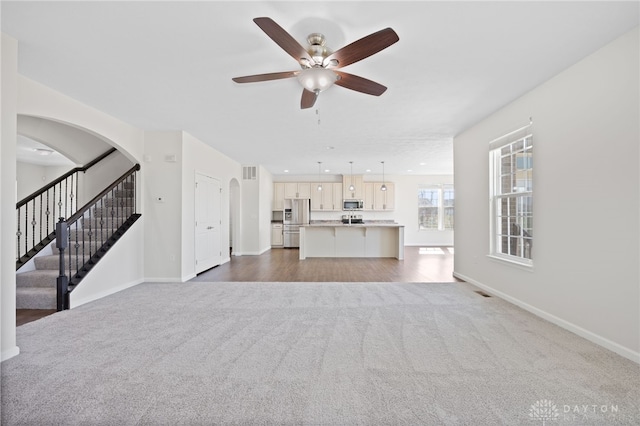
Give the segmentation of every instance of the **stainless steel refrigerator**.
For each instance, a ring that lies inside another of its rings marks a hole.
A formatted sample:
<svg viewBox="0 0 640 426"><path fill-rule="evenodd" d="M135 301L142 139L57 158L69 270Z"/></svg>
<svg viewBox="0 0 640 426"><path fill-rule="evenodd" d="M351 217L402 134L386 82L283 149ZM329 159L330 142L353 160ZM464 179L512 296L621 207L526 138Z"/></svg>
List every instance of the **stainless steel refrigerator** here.
<svg viewBox="0 0 640 426"><path fill-rule="evenodd" d="M285 199L285 209L283 225L284 247L287 248L298 248L299 246L300 225L309 224L310 200L308 199Z"/></svg>

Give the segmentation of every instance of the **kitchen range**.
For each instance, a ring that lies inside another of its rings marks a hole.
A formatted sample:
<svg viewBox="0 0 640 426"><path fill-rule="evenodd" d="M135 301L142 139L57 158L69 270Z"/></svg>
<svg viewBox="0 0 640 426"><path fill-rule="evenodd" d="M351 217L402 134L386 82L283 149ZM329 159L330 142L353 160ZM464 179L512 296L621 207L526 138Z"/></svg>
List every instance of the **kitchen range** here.
<svg viewBox="0 0 640 426"><path fill-rule="evenodd" d="M283 224L284 248L298 248L300 244L300 225L309 225L310 199L286 199L285 202L284 217Z"/></svg>

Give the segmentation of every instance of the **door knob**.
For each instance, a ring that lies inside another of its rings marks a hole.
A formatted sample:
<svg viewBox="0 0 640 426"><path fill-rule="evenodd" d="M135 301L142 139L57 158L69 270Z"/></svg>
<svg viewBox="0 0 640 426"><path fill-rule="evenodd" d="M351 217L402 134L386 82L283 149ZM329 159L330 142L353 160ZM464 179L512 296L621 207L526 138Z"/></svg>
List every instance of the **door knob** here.
<svg viewBox="0 0 640 426"><path fill-rule="evenodd" d="M212 226L208 226L207 229L209 230L210 229L214 229L214 227Z"/></svg>

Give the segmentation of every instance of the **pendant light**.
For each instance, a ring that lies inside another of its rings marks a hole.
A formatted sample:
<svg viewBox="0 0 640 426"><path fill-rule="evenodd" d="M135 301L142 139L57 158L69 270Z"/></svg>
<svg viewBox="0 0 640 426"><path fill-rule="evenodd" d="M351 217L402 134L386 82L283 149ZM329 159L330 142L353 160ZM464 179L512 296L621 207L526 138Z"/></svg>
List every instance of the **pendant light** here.
<svg viewBox="0 0 640 426"><path fill-rule="evenodd" d="M353 161L350 161L350 177L350 185L348 189L350 191L355 191L355 187L353 184L353 170L352 165Z"/></svg>
<svg viewBox="0 0 640 426"><path fill-rule="evenodd" d="M322 184L320 181L321 170L321 166L322 162L319 161L318 164L318 180L319 182L317 187L317 191L322 191L323 189Z"/></svg>
<svg viewBox="0 0 640 426"><path fill-rule="evenodd" d="M387 187L385 183L384 163L384 161L381 161L382 165L383 173L383 182L380 188L381 191L386 191L387 189Z"/></svg>

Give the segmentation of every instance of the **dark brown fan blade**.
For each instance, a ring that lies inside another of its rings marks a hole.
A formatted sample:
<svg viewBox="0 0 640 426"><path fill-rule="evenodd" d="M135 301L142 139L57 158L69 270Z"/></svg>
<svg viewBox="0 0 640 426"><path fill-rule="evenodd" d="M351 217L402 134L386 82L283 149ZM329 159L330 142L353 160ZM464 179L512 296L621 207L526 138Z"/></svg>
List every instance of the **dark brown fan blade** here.
<svg viewBox="0 0 640 426"><path fill-rule="evenodd" d="M318 96L318 93L303 89L301 101L301 109L305 109L313 107Z"/></svg>
<svg viewBox="0 0 640 426"><path fill-rule="evenodd" d="M355 75L333 70L335 73L339 75L340 78L334 83L345 88L364 93L376 96L379 96L386 91L387 87L373 81Z"/></svg>
<svg viewBox="0 0 640 426"><path fill-rule="evenodd" d="M298 62L305 57L311 64L315 63L304 47L301 45L287 32L274 21L267 17L260 17L253 20L270 38Z"/></svg>
<svg viewBox="0 0 640 426"><path fill-rule="evenodd" d="M245 83L266 81L273 80L295 77L300 71L288 71L286 72L281 72L262 74L254 75L239 77L232 78L233 81L239 83Z"/></svg>
<svg viewBox="0 0 640 426"><path fill-rule="evenodd" d="M350 44L342 48L325 58L324 63L326 66L332 60L337 60L338 64L334 68L341 68L366 58L384 49L397 42L400 39L393 29L387 28L373 33Z"/></svg>

